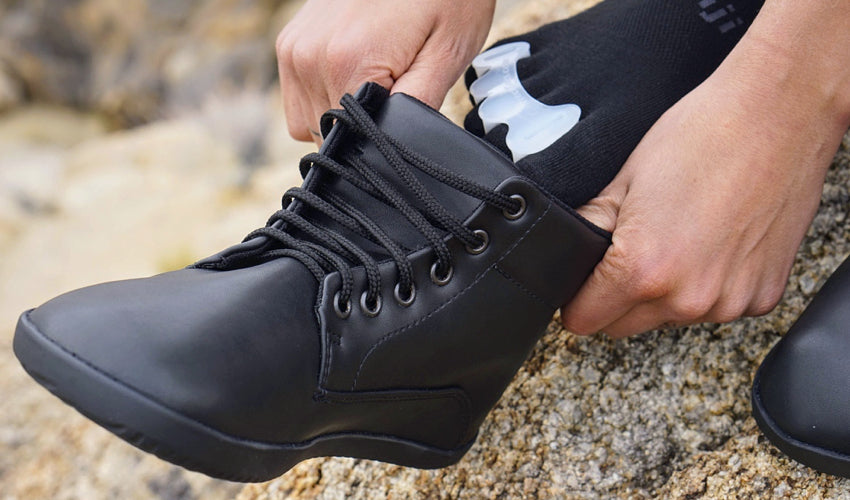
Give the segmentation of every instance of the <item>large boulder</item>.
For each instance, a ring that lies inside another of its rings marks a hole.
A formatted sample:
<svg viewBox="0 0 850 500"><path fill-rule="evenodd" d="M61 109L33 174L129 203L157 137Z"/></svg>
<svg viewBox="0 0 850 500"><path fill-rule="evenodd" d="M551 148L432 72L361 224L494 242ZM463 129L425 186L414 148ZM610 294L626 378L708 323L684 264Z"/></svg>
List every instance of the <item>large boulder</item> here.
<svg viewBox="0 0 850 500"><path fill-rule="evenodd" d="M0 108L7 101L17 102L24 98L74 106L103 113L120 127L147 122L183 108L192 107L212 93L265 89L273 83L276 72L274 49L275 36L293 10L297 0L212 0L208 1L126 0L30 0L25 2L0 3Z"/></svg>

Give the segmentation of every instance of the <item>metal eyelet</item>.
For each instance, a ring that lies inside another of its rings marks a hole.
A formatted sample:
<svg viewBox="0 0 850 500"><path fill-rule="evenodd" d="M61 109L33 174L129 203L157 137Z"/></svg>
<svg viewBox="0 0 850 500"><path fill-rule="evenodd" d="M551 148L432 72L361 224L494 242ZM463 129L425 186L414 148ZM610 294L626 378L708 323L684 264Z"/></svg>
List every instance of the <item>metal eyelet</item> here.
<svg viewBox="0 0 850 500"><path fill-rule="evenodd" d="M489 244L489 236L487 232L481 229L477 229L472 232L482 241L479 245L475 247L466 246L466 250L469 254L476 255L480 254L485 251Z"/></svg>
<svg viewBox="0 0 850 500"><path fill-rule="evenodd" d="M400 283L396 283L394 290L394 294L395 298L399 305L406 307L410 306L414 302L416 295L416 290L415 286L411 282L410 288L408 294L408 298L404 299L401 296L400 287Z"/></svg>
<svg viewBox="0 0 850 500"><path fill-rule="evenodd" d="M441 277L437 275L437 270L438 262L434 262L430 269L430 276L432 281L439 286L443 286L449 283L453 275L453 267L450 265L445 275Z"/></svg>
<svg viewBox="0 0 850 500"><path fill-rule="evenodd" d="M510 195L510 199L518 201L520 205L518 209L514 213L507 210L503 210L502 212L505 218L509 220L517 220L525 214L527 208L527 204L525 199L522 195L516 194Z"/></svg>
<svg viewBox="0 0 850 500"><path fill-rule="evenodd" d="M361 309L366 316L371 317L375 317L380 311L382 307L382 300L380 295L377 295L375 304L373 308L369 307L367 302L368 292L364 291L361 295L360 300L360 305Z"/></svg>
<svg viewBox="0 0 850 500"><path fill-rule="evenodd" d="M337 291L333 298L333 307L338 317L342 319L345 319L349 317L351 312L351 301L350 299L346 301L344 309L340 307L340 291Z"/></svg>

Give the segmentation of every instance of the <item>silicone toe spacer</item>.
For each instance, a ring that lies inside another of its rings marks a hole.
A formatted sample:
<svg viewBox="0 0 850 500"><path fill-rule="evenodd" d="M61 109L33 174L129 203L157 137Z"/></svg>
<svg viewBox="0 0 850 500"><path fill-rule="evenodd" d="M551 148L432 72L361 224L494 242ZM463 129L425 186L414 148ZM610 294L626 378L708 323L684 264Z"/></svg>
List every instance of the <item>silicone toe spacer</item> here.
<svg viewBox="0 0 850 500"><path fill-rule="evenodd" d="M547 105L535 99L524 89L517 73L517 61L530 56L530 44L526 42L514 42L491 48L473 59L472 65L478 77L470 87L470 92L476 104L480 104L478 111L486 133L501 123L508 126L506 142L515 162L527 156L541 151L551 145L576 125L581 117L581 108L575 104L568 104L553 106Z"/></svg>

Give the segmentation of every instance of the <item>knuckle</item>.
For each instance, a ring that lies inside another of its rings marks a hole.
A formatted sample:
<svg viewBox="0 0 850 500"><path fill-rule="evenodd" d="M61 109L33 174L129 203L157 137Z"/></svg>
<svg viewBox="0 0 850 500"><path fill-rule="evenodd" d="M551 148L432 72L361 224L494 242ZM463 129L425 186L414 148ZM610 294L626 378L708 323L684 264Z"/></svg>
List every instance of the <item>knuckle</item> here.
<svg viewBox="0 0 850 500"><path fill-rule="evenodd" d="M628 276L626 284L627 291L635 298L643 301L647 301L661 298L670 294L673 288L673 281L668 271L658 264L648 261L634 261L627 266L626 276Z"/></svg>
<svg viewBox="0 0 850 500"><path fill-rule="evenodd" d="M305 127L297 127L290 125L288 128L288 132L291 138L297 141L307 141L311 140L311 136Z"/></svg>
<svg viewBox="0 0 850 500"><path fill-rule="evenodd" d="M290 113L287 109L286 117L288 134L294 139L298 141L307 141L311 140L311 137L304 122L300 118L294 111Z"/></svg>
<svg viewBox="0 0 850 500"><path fill-rule="evenodd" d="M285 28L278 33L275 42L275 50L277 55L279 59L286 55L287 51L288 37L287 29Z"/></svg>
<svg viewBox="0 0 850 500"><path fill-rule="evenodd" d="M669 257L652 242L644 241L638 238L626 239L606 257L609 265L606 271L609 275L608 280L619 285L625 294L637 301L648 301L658 299L668 295L673 291L675 274L675 270Z"/></svg>
<svg viewBox="0 0 850 500"><path fill-rule="evenodd" d="M606 254L602 265L597 267L601 280L617 287L624 294L636 301L646 301L655 299L665 296L671 289L670 285L669 274L661 264L661 260L647 257L647 252L636 251L632 248L625 245L615 246Z"/></svg>
<svg viewBox="0 0 850 500"><path fill-rule="evenodd" d="M286 67L291 67L293 62L292 56L296 38L291 36L288 29L284 28L278 35L275 42L275 49L279 65Z"/></svg>
<svg viewBox="0 0 850 500"><path fill-rule="evenodd" d="M309 141L311 138L310 134L302 129L295 129L291 127L287 129L291 138L297 141Z"/></svg>
<svg viewBox="0 0 850 500"><path fill-rule="evenodd" d="M566 330L577 335L589 335L596 333L589 324L581 319L570 316L562 316L561 323Z"/></svg>
<svg viewBox="0 0 850 500"><path fill-rule="evenodd" d="M717 307L709 319L714 322L719 323L725 323L733 321L745 315L748 304L746 299L740 298L721 302Z"/></svg>
<svg viewBox="0 0 850 500"><path fill-rule="evenodd" d="M770 302L764 301L766 302L758 302L753 305L746 313L746 315L755 317L765 315L772 311L776 304Z"/></svg>
<svg viewBox="0 0 850 500"><path fill-rule="evenodd" d="M771 285L761 290L746 312L747 315L752 316L761 316L767 314L773 310L781 300L784 292L784 287L776 285Z"/></svg>
<svg viewBox="0 0 850 500"><path fill-rule="evenodd" d="M337 41L331 41L325 49L325 61L330 68L340 68L349 66L354 58L352 43L344 43Z"/></svg>
<svg viewBox="0 0 850 500"><path fill-rule="evenodd" d="M705 293L696 293L688 295L681 295L670 301L669 306L678 321L693 321L701 318L707 315L711 310L715 303L715 296Z"/></svg>
<svg viewBox="0 0 850 500"><path fill-rule="evenodd" d="M316 55L316 49L311 44L301 42L297 43L287 44L284 50L285 54L282 60L286 65L300 75L311 74L316 67L316 62L318 59Z"/></svg>

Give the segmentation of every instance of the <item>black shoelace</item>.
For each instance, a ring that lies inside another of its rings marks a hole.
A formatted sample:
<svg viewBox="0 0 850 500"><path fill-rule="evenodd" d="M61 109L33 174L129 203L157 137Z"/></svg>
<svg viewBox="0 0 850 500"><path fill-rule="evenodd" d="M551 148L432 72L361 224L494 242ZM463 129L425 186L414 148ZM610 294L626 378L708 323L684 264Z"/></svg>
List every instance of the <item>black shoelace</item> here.
<svg viewBox="0 0 850 500"><path fill-rule="evenodd" d="M452 172L406 147L384 133L358 101L349 94L340 101L344 109L330 110L322 119L322 130L329 130L335 120L349 130L373 142L401 180L410 187L423 209L417 209L375 169L354 155L342 155L340 162L323 153L308 154L300 160L302 172L313 167L325 169L400 212L424 237L437 257L431 268L431 277L438 284L447 284L453 273L451 255L442 237L447 230L473 253L481 252L488 243L487 232L469 229L438 203L412 171L416 168L444 184L501 210L511 218L524 210L524 200L517 195L510 196L482 186ZM367 288L361 296L360 303L365 314L375 316L381 308L381 278L376 260L358 245L337 231L316 225L293 208L292 203L296 201L321 213L348 229L384 248L395 262L399 277L393 293L403 307L412 304L416 292L411 264L407 256L408 251L393 240L379 225L339 196L324 189L319 185L314 188L290 188L283 196L282 208L272 215L265 226L250 233L244 242L262 235L280 244L269 248L268 244L249 257L267 259L288 256L298 259L321 281L326 274L335 270L339 272L342 284L334 299L334 308L342 318L350 314L353 289L352 265L363 264L367 279ZM291 235L290 228L298 229L299 236Z"/></svg>

